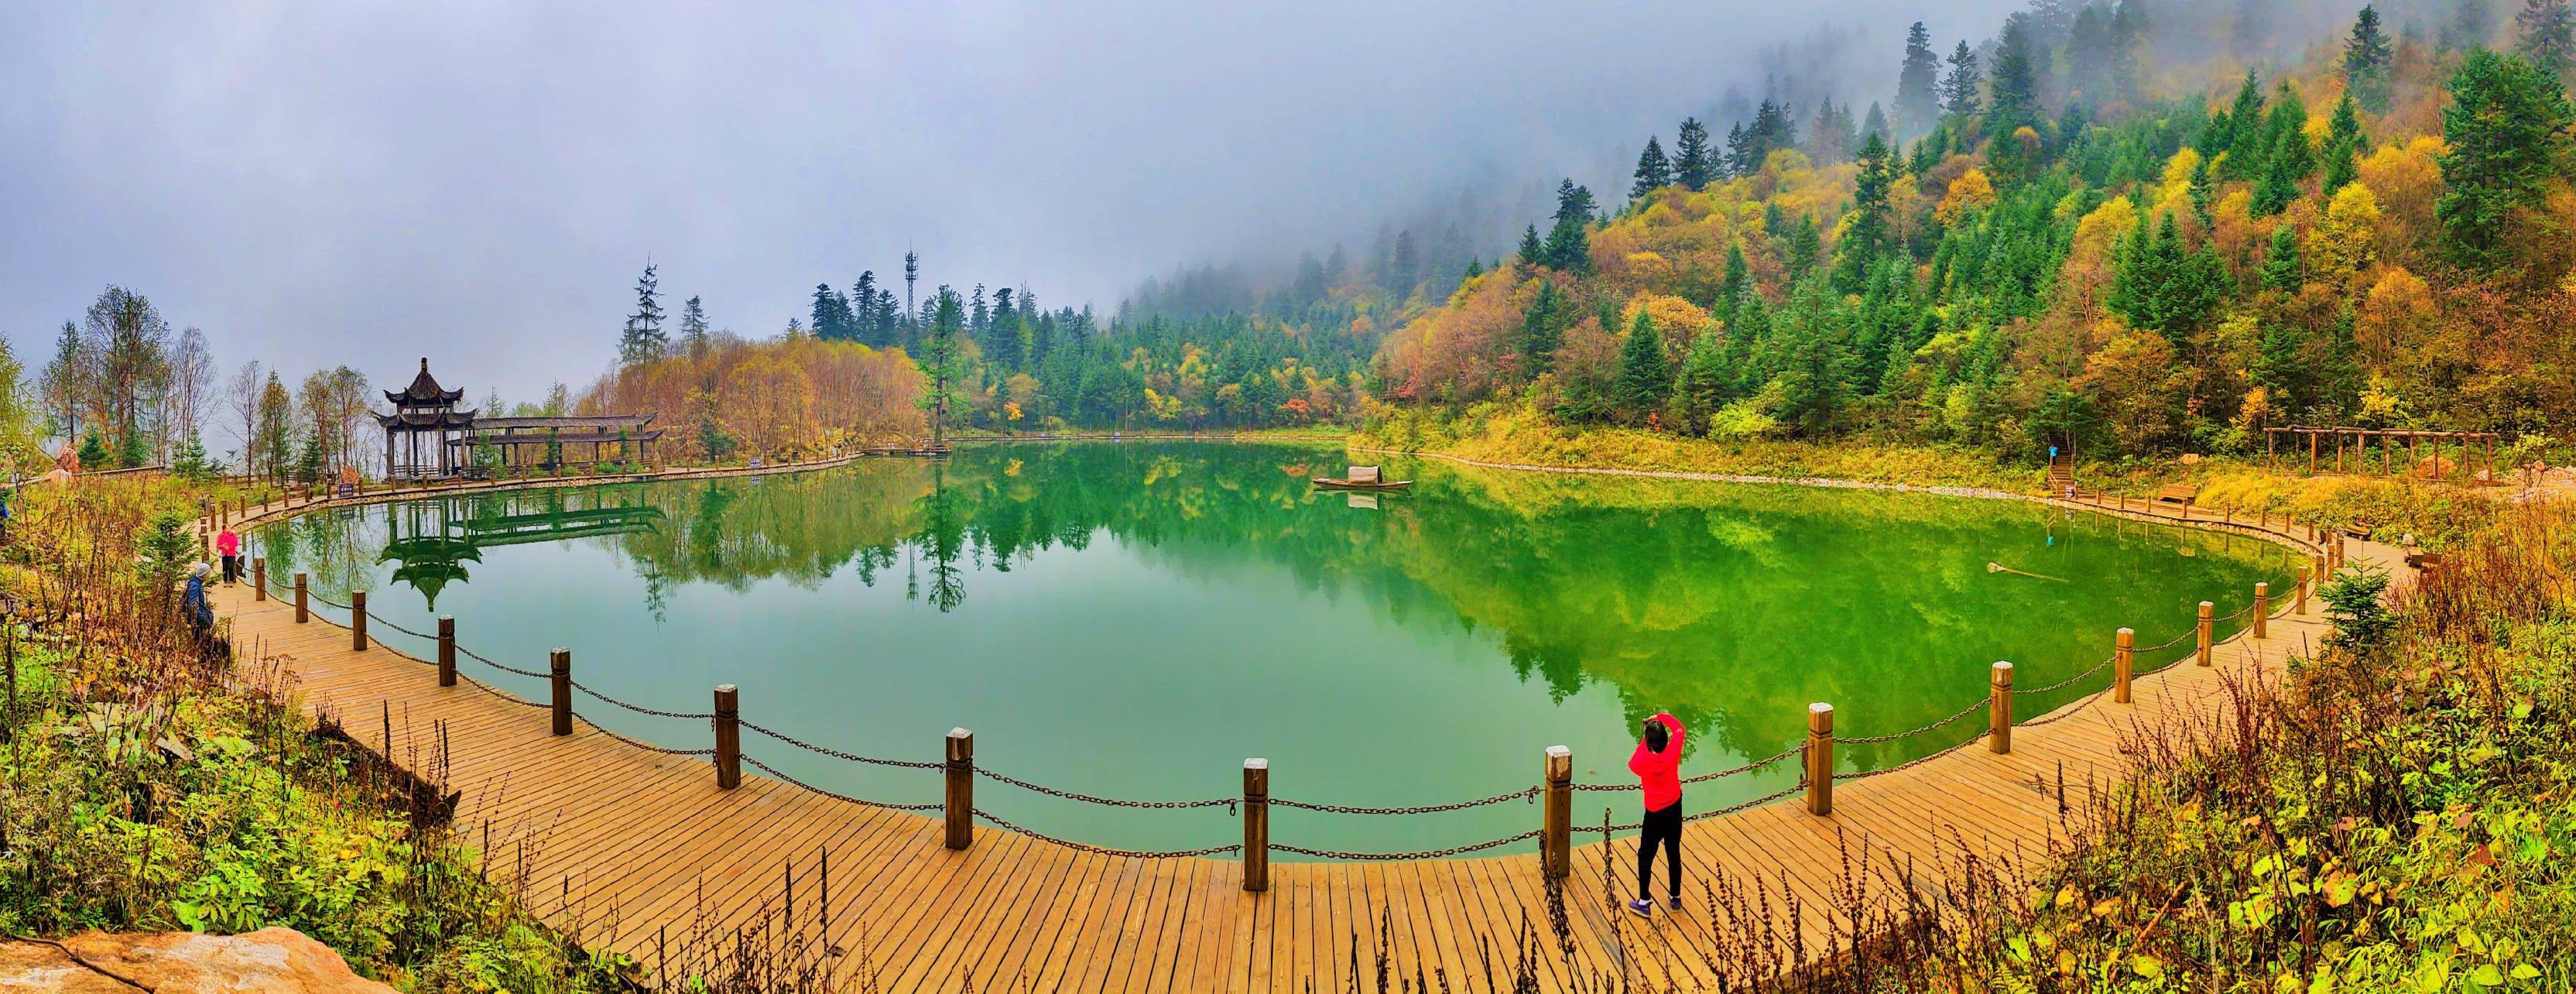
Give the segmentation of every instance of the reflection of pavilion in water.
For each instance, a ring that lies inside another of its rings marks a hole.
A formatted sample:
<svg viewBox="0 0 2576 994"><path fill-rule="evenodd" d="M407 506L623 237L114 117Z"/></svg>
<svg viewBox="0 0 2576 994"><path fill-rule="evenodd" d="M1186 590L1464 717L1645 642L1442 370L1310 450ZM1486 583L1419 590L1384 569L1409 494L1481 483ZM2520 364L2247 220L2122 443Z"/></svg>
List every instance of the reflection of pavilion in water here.
<svg viewBox="0 0 2576 994"><path fill-rule="evenodd" d="M479 550L489 547L657 532L665 516L661 509L643 503L640 493L623 494L601 489L589 492L587 506L566 507L563 490L548 490L413 502L393 507L388 525L388 541L376 561L397 563L391 579L419 590L434 610L436 597L447 583L468 581L466 563L480 563Z"/></svg>

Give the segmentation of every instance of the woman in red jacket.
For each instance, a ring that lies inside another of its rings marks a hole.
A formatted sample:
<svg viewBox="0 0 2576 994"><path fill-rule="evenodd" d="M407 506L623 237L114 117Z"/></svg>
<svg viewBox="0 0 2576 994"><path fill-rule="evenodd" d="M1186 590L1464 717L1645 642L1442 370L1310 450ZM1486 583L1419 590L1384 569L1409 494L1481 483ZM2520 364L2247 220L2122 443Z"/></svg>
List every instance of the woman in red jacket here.
<svg viewBox="0 0 2576 994"><path fill-rule="evenodd" d="M1668 713L1658 713L1644 722L1642 739L1627 766L1641 781L1645 811L1637 860L1638 898L1628 904L1631 911L1642 916L1651 916L1653 905L1650 894L1652 856L1657 845L1662 844L1666 856L1669 905L1677 911L1681 905L1681 887L1679 846L1683 823L1679 770L1685 732L1681 722Z"/></svg>

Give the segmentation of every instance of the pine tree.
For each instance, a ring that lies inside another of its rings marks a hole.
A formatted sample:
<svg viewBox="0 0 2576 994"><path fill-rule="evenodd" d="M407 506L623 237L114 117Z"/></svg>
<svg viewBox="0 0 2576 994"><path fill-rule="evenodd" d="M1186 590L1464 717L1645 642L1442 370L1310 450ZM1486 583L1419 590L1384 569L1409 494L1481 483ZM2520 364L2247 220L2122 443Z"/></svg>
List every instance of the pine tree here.
<svg viewBox="0 0 2576 994"><path fill-rule="evenodd" d="M2032 43L2026 17L2018 14L2008 18L1999 39L1995 66L1991 82L1991 106L1988 117L1987 134L1999 139L2012 135L2018 128L2028 126L2036 128L2042 121L2038 95L2037 70L2033 62Z"/></svg>
<svg viewBox="0 0 2576 994"><path fill-rule="evenodd" d="M1942 113L1939 86L1940 60L1930 47L1928 30L1923 22L1917 21L1909 28L1895 99L1897 124L1908 138L1928 132L1937 123Z"/></svg>
<svg viewBox="0 0 2576 994"><path fill-rule="evenodd" d="M2263 158L2270 136L2263 125L2263 105L2257 74L2250 70L2226 115L2228 142L2223 150L2225 157L2218 166L2221 180L2252 181L2262 174Z"/></svg>
<svg viewBox="0 0 2576 994"><path fill-rule="evenodd" d="M2196 161L2188 181L2187 194L2195 217L2204 228L2212 223L2215 194L2209 158L2203 157Z"/></svg>
<svg viewBox="0 0 2576 994"><path fill-rule="evenodd" d="M1553 282L1542 280L1538 290L1524 313L1516 347L1521 357L1521 367L1531 379L1552 370L1555 354L1560 344L1563 324L1563 301Z"/></svg>
<svg viewBox="0 0 2576 994"><path fill-rule="evenodd" d="M1735 323L1745 296L1753 290L1748 260L1739 241L1730 242L1716 308L1721 319L1731 324Z"/></svg>
<svg viewBox="0 0 2576 994"><path fill-rule="evenodd" d="M1984 78L1978 68L1978 56L1965 40L1957 43L1946 63L1951 67L1941 86L1942 106L1945 114L1952 117L1962 117L1977 114L1980 108L1979 90Z"/></svg>
<svg viewBox="0 0 2576 994"><path fill-rule="evenodd" d="M2129 237L2114 277L2108 306L2128 319L2133 326L2158 332L2176 345L2182 344L2207 321L2222 299L2228 285L2225 266L2210 248L2186 249L2173 216L2165 215L2151 236L2142 231Z"/></svg>
<svg viewBox="0 0 2576 994"><path fill-rule="evenodd" d="M2373 6L2366 4L2358 13L2346 43L2343 62L2348 94L2376 113L2383 113L2388 109L2391 87L2392 48L2381 27L2380 17Z"/></svg>
<svg viewBox="0 0 2576 994"><path fill-rule="evenodd" d="M709 348L709 328L700 297L694 295L685 301L680 326L683 347L692 358L704 358Z"/></svg>
<svg viewBox="0 0 2576 994"><path fill-rule="evenodd" d="M1708 433L1711 419L1727 399L1730 377L1726 362L1727 343L1723 336L1715 332L1705 332L1696 339L1675 380L1672 402L1675 427L1686 435L1704 435Z"/></svg>
<svg viewBox="0 0 2576 994"><path fill-rule="evenodd" d="M2571 15L2569 0L2526 0L2525 7L2515 18L2518 34L2517 53L2526 61L2564 83L2572 63L2576 65L2576 15Z"/></svg>
<svg viewBox="0 0 2576 994"><path fill-rule="evenodd" d="M1642 309L1637 315L1622 346L1620 372L1613 389L1612 401L1632 423L1643 422L1648 415L1660 409L1672 391L1671 372L1661 339L1650 317Z"/></svg>
<svg viewBox="0 0 2576 994"><path fill-rule="evenodd" d="M2262 284L2266 289L2295 294L2303 284L2305 276L2295 231L2291 225L2284 223L2275 228L2261 273Z"/></svg>
<svg viewBox="0 0 2576 994"><path fill-rule="evenodd" d="M1587 187L1577 184L1570 177L1562 180L1557 193L1558 205L1553 217L1559 224L1570 220L1587 223L1592 220L1597 208L1595 199Z"/></svg>
<svg viewBox="0 0 2576 994"><path fill-rule="evenodd" d="M2445 254L2458 266L2491 272L2509 264L2516 255L2515 239L2524 233L2519 214L2540 202L2547 182L2557 177L2569 151L2570 105L2556 77L2528 62L2473 49L2449 82L2453 103L2443 111L2445 149L2440 159L2444 188L2435 207L2443 233Z"/></svg>
<svg viewBox="0 0 2576 994"><path fill-rule="evenodd" d="M1631 200L1642 200L1657 190L1673 184L1673 170L1662 149L1658 137L1650 136L1636 166L1631 194Z"/></svg>
<svg viewBox="0 0 2576 994"><path fill-rule="evenodd" d="M1893 141L1889 120L1878 103L1874 101L1869 105L1860 127L1859 136L1864 140L1874 136L1884 144Z"/></svg>
<svg viewBox="0 0 2576 994"><path fill-rule="evenodd" d="M658 302L658 282L657 267L649 261L636 284L637 310L628 316L619 343L620 364L632 366L648 362L661 356L667 343L660 326L664 314Z"/></svg>
<svg viewBox="0 0 2576 994"><path fill-rule="evenodd" d="M1801 214L1797 224L1789 233L1787 267L1789 280L1793 284L1803 279L1816 261L1821 249L1821 235L1816 218L1811 214Z"/></svg>
<svg viewBox="0 0 2576 994"><path fill-rule="evenodd" d="M1541 251L1541 263L1551 268L1570 272L1589 272L1591 265L1585 222L1574 217L1567 217L1555 223Z"/></svg>
<svg viewBox="0 0 2576 994"><path fill-rule="evenodd" d="M1864 141L1858 157L1859 167L1855 181L1855 201L1838 248L1839 259L1834 277L1836 286L1847 292L1857 292L1871 263L1886 251L1889 232L1889 192L1895 178L1888 149L1878 134L1872 133Z"/></svg>
<svg viewBox="0 0 2576 994"><path fill-rule="evenodd" d="M1714 162L1706 128L1692 116L1681 123L1677 137L1672 164L1672 180L1694 192L1703 190L1713 179Z"/></svg>
<svg viewBox="0 0 2576 994"><path fill-rule="evenodd" d="M94 426L84 437L77 454L83 472L93 472L106 468L109 457L108 451Z"/></svg>
<svg viewBox="0 0 2576 994"><path fill-rule="evenodd" d="M1386 289L1398 299L1409 297L1420 279L1420 260L1418 250L1409 229L1404 229L1397 236L1386 264Z"/></svg>
<svg viewBox="0 0 2576 994"><path fill-rule="evenodd" d="M2334 193L2357 178L2357 157L2362 138L2355 99L2348 92L2338 103L2331 125L2325 159L2322 192L2330 200Z"/></svg>
<svg viewBox="0 0 2576 994"><path fill-rule="evenodd" d="M816 337L825 340L835 340L848 337L838 315L848 308L829 284L817 284L810 298L809 314L810 322L809 326Z"/></svg>
<svg viewBox="0 0 2576 994"><path fill-rule="evenodd" d="M1525 231L1515 254L1525 265L1545 265L1545 250L1533 223L1525 227Z"/></svg>
<svg viewBox="0 0 2576 994"><path fill-rule="evenodd" d="M2494 31L2493 11L2490 0L2457 0L2453 17L2440 27L2438 43L2444 50L2456 50L2486 46Z"/></svg>
<svg viewBox="0 0 2576 994"><path fill-rule="evenodd" d="M2140 57L2149 27L2149 17L2143 0L2119 0L2112 21L2112 63L2109 70L2114 97L2133 100L2139 93Z"/></svg>
<svg viewBox="0 0 2576 994"><path fill-rule="evenodd" d="M864 270L852 287L849 296L855 320L854 336L860 341L873 347L881 347L887 344L887 329L880 325L879 301L875 278L872 270Z"/></svg>

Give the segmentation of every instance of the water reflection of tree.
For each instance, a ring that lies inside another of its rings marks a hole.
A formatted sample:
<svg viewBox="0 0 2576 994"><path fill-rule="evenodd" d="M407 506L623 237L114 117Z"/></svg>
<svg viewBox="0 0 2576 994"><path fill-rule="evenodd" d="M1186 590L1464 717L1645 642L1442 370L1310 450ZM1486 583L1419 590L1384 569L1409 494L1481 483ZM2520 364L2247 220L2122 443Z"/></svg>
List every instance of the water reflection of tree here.
<svg viewBox="0 0 2576 994"><path fill-rule="evenodd" d="M1805 700L1833 700L1852 721L1914 724L1954 709L1982 686L1957 674L2007 654L2031 653L2033 681L2076 652L2068 622L2130 622L2155 641L2188 627L2188 602L2250 584L2256 547L2168 532L2143 542L2089 517L2071 524L2020 504L1797 488L1726 488L1662 481L1418 469L1416 493L1364 512L1313 496L1311 470L1338 467L1339 452L1266 446L1080 445L962 449L947 461L875 460L842 470L739 481L629 485L617 500L660 509L661 528L602 538L647 578L648 602L691 582L744 590L761 581L813 586L845 569L870 586L903 558L906 598L942 612L959 611L977 571L1006 572L1050 549L1083 549L1104 534L1156 568L1225 583L1249 566L1287 574L1304 591L1357 600L1385 619L1487 637L1519 677L1561 701L1596 685L1614 691L1631 718L1669 709L1727 750L1771 752L1798 735ZM356 571L325 513L297 526L295 554L320 563L331 580ZM2105 581L2065 588L2007 584L1983 572L1985 559L2025 555L2042 572L2085 570ZM586 491L552 491L574 508L590 506ZM272 553L272 573L294 560Z"/></svg>
<svg viewBox="0 0 2576 994"><path fill-rule="evenodd" d="M962 604L965 596L963 572L957 561L966 544L966 530L959 513L958 498L947 488L945 459L933 464L931 492L916 500L916 511L922 527L913 540L928 557L931 575L929 601L942 612L952 611ZM907 592L917 595L917 587Z"/></svg>

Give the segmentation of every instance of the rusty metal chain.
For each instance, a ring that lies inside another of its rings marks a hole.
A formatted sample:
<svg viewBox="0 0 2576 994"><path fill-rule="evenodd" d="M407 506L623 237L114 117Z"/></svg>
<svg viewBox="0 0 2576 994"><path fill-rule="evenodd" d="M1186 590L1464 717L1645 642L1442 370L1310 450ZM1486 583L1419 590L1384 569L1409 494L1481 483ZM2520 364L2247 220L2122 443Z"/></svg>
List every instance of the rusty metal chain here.
<svg viewBox="0 0 2576 994"><path fill-rule="evenodd" d="M972 811L975 816L1006 830L1073 850L1115 857L1147 859L1163 859L1186 858L1241 852L1241 843L1184 850L1129 850L1098 846L1066 840L1030 830L1001 818L984 809L977 808Z"/></svg>
<svg viewBox="0 0 2576 994"><path fill-rule="evenodd" d="M2112 689L2106 686L2081 699L2072 706L2063 708L2053 715L2035 719L2022 723L2023 727L2040 727L2075 716Z"/></svg>
<svg viewBox="0 0 2576 994"><path fill-rule="evenodd" d="M1991 729L1982 729L1972 737L1957 744L1895 766L1873 770L1835 773L1832 778L1836 782L1855 780L1902 771L1934 760L1980 741L1991 734Z"/></svg>
<svg viewBox="0 0 2576 994"><path fill-rule="evenodd" d="M1716 809L1687 815L1684 819L1685 824L1733 814L1792 796L1806 789L1808 783L1803 775L1798 782L1780 790ZM1573 826L1570 831L1578 834L1587 832L1606 836L1620 832L1641 830L1644 824L1640 822L1602 826Z"/></svg>
<svg viewBox="0 0 2576 994"><path fill-rule="evenodd" d="M533 708L550 708L550 704L545 702L530 701L505 692L469 678L461 678L459 682L510 703Z"/></svg>
<svg viewBox="0 0 2576 994"><path fill-rule="evenodd" d="M459 645L456 650L461 655L499 670L531 679L550 679L550 673L522 669L497 662L471 650Z"/></svg>
<svg viewBox="0 0 2576 994"><path fill-rule="evenodd" d="M1224 807L1232 813L1239 799L1227 798L1178 801L1142 801L1108 798L1051 788L1008 776L978 765L973 769L977 774L996 781L1044 795L1081 802L1113 807L1148 809L1184 809Z"/></svg>
<svg viewBox="0 0 2576 994"><path fill-rule="evenodd" d="M1541 832L1533 830L1515 835L1483 842L1425 851L1380 853L1311 849L1274 843L1268 848L1277 851L1334 860L1379 862L1442 859L1540 838Z"/></svg>
<svg viewBox="0 0 2576 994"><path fill-rule="evenodd" d="M1681 779L1679 783L1686 785L1706 782L1749 772L1804 752L1801 744L1759 760L1754 760L1729 769L1699 774ZM1570 789L1581 792L1621 792L1642 790L1642 784L1573 784Z"/></svg>
<svg viewBox="0 0 2576 994"><path fill-rule="evenodd" d="M712 713L697 713L660 710L632 704L600 693L574 680L567 678L569 686L600 701L635 713L658 717L692 720L711 720L716 716Z"/></svg>
<svg viewBox="0 0 2576 994"><path fill-rule="evenodd" d="M1836 743L1867 744L1884 743L1927 733L1962 719L1990 705L1991 695L1974 702L1967 707L1951 715L1907 731L1892 734L1869 736L1836 736Z"/></svg>
<svg viewBox="0 0 2576 994"><path fill-rule="evenodd" d="M874 801L812 786L782 772L748 755L739 755L740 760L756 768L769 776L805 790L828 797L857 805L903 811L930 811L944 809L944 803L902 804Z"/></svg>
<svg viewBox="0 0 2576 994"><path fill-rule="evenodd" d="M945 769L945 764L937 761L907 761L870 757L816 745L748 721L738 721L738 727L761 734L788 745L834 758L852 762L900 768L937 770Z"/></svg>
<svg viewBox="0 0 2576 994"><path fill-rule="evenodd" d="M1305 803L1274 798L1268 802L1271 806L1346 815L1423 815L1475 808L1513 800L1534 801L1541 788L1531 787L1474 800L1434 805L1403 807L1376 807Z"/></svg>
<svg viewBox="0 0 2576 994"><path fill-rule="evenodd" d="M651 752L668 755L698 757L711 757L715 755L714 748L696 749L677 749L659 746L623 735L592 722L591 727L610 737L628 745Z"/></svg>
<svg viewBox="0 0 2576 994"><path fill-rule="evenodd" d="M2030 688L2015 688L2015 694L2043 694L2059 690L2090 677L2097 673L2114 661L2115 657L2107 657L2088 669L2065 679L2048 685Z"/></svg>

